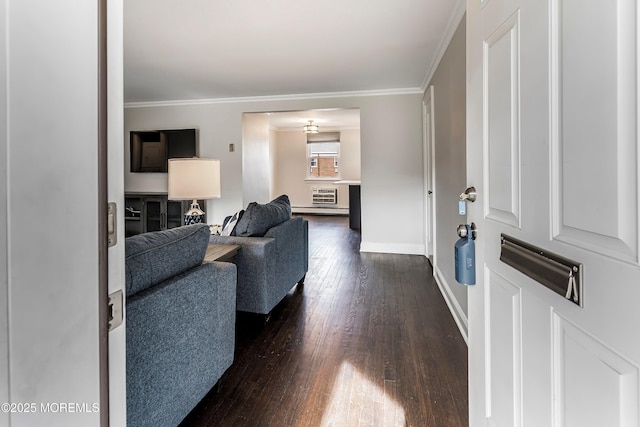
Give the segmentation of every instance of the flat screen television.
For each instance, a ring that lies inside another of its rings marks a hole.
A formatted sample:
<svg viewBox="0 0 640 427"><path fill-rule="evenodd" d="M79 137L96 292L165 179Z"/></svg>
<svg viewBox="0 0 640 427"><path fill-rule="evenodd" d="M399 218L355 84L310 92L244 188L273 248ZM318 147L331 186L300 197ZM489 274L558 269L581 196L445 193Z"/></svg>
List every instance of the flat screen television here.
<svg viewBox="0 0 640 427"><path fill-rule="evenodd" d="M153 172L166 173L168 166L168 159L173 158L188 158L197 156L197 134L196 129L176 129L172 130L136 131L130 132L130 172Z"/></svg>

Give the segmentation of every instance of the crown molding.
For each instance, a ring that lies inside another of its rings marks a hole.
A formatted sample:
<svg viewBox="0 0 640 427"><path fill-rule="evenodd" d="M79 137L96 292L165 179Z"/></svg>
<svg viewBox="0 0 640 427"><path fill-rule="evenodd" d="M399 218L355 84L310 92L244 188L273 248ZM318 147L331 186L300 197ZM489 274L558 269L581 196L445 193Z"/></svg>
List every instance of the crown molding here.
<svg viewBox="0 0 640 427"><path fill-rule="evenodd" d="M401 88L377 90L355 91L314 93L264 96L201 99L185 100L172 100L160 101L138 102L128 102L124 103L124 108L136 108L157 107L180 106L205 105L214 104L242 103L255 102L283 101L313 99L355 97L380 96L385 96L415 94L423 94L424 90L420 87L412 87L408 88Z"/></svg>
<svg viewBox="0 0 640 427"><path fill-rule="evenodd" d="M447 25L446 29L440 42L436 55L433 59L420 87L423 93L426 89L434 74L452 39L454 34L466 12L466 4L465 0L457 0L455 7Z"/></svg>

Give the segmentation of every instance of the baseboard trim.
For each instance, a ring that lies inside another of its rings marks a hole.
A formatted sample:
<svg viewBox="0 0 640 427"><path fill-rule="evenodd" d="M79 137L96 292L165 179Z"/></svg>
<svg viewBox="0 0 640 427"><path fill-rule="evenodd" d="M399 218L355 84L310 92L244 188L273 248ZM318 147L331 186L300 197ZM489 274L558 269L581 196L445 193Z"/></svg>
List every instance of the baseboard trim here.
<svg viewBox="0 0 640 427"><path fill-rule="evenodd" d="M456 323L465 342L468 346L468 318L463 311L453 294L448 283L437 266L433 266L435 280Z"/></svg>
<svg viewBox="0 0 640 427"><path fill-rule="evenodd" d="M360 252L383 253L418 255L424 255L425 251L424 245L420 244L399 244L385 243L365 242L361 242Z"/></svg>

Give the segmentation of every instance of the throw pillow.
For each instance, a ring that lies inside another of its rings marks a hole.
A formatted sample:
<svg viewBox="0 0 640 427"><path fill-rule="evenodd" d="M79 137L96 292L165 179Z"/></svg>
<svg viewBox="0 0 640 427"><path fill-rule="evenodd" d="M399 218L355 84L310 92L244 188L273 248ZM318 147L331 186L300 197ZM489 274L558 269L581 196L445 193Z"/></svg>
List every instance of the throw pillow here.
<svg viewBox="0 0 640 427"><path fill-rule="evenodd" d="M231 236L236 235L235 230L237 223L243 215L245 211L241 210L233 214L232 216L225 218L222 231L220 234L224 236Z"/></svg>
<svg viewBox="0 0 640 427"><path fill-rule="evenodd" d="M248 205L243 216L238 222L236 226L236 235L241 236L263 236L272 227L291 219L291 207L289 199L287 195L282 195L266 204L261 204L253 202Z"/></svg>

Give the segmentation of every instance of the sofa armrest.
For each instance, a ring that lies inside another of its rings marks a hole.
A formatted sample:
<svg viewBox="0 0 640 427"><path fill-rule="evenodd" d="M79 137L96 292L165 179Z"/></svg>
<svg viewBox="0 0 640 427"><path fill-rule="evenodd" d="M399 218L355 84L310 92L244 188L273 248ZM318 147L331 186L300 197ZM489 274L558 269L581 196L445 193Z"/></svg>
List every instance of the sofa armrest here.
<svg viewBox="0 0 640 427"><path fill-rule="evenodd" d="M271 299L272 292L270 288L276 279L276 264L277 250L275 238L269 237L249 237L212 235L209 242L216 244L239 244L241 248L233 261L237 266L238 271L237 294L237 309L243 311L266 314L271 310L266 306L265 302Z"/></svg>
<svg viewBox="0 0 640 427"><path fill-rule="evenodd" d="M308 221L301 217L293 217L288 221L273 227L266 233L265 237L274 237L277 243L277 252L278 256L277 267L280 279L291 287L297 282L302 279L308 270Z"/></svg>
<svg viewBox="0 0 640 427"><path fill-rule="evenodd" d="M294 285L303 279L308 269L308 223L303 217L294 217L286 221L270 228L263 237L220 236L214 235L210 237L210 243L221 244L239 244L241 248L234 261L238 267L237 310L255 313L267 314L282 300Z"/></svg>

